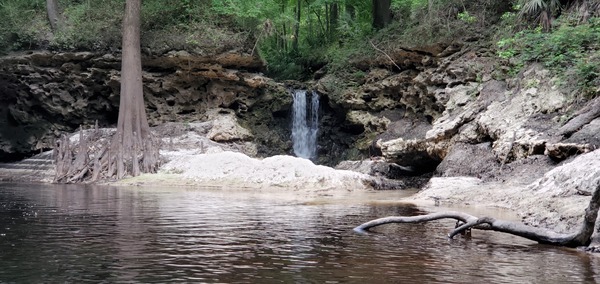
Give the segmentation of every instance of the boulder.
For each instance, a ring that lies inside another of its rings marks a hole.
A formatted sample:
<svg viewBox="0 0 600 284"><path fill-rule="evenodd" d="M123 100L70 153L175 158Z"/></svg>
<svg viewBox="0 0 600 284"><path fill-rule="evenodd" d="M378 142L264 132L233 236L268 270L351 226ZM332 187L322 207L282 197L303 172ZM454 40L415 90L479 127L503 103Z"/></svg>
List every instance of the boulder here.
<svg viewBox="0 0 600 284"><path fill-rule="evenodd" d="M528 195L514 199L524 209L520 213L526 223L537 224L547 227L551 227L557 231L562 232L575 230L581 223L592 192L600 182L600 151L596 150L589 153L581 155L545 173L542 178L528 185L525 191Z"/></svg>
<svg viewBox="0 0 600 284"><path fill-rule="evenodd" d="M450 149L448 153L436 169L435 175L444 177L461 176L468 176L482 178L489 178L494 176L500 170L501 164L493 153L491 143L487 142L488 143L473 144L459 143L454 144Z"/></svg>
<svg viewBox="0 0 600 284"><path fill-rule="evenodd" d="M225 142L246 141L251 140L253 137L249 130L239 125L235 116L231 114L227 115L222 115L212 121L212 128L208 131L207 136L210 139L216 142Z"/></svg>

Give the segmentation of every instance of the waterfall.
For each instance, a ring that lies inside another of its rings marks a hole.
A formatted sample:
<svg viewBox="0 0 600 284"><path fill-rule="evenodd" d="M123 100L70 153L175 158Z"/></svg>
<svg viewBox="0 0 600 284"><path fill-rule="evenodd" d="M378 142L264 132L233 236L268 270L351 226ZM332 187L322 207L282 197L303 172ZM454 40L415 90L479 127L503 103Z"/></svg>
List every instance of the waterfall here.
<svg viewBox="0 0 600 284"><path fill-rule="evenodd" d="M316 157L318 122L319 100L319 95L314 91L309 93L305 90L293 90L293 108L292 139L294 152L297 157L311 159Z"/></svg>

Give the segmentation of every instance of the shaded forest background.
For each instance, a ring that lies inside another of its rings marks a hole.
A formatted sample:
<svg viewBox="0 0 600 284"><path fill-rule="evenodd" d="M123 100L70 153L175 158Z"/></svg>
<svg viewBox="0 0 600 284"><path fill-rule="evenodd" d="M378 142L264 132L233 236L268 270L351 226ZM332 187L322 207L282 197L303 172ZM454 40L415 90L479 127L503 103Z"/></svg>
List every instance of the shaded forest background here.
<svg viewBox="0 0 600 284"><path fill-rule="evenodd" d="M142 10L142 52L148 54L161 54L174 50L186 50L194 54L209 55L232 50L259 55L268 66L267 75L279 79L307 80L313 78L315 72L334 73L353 82L367 71L350 64L399 48L421 47L440 42L449 43L457 40L472 42L491 48L498 56L500 64L510 67L509 71L496 76L514 76L527 62L540 62L550 69L565 74L565 80L577 86L588 97L597 96L600 70L598 47L600 40L599 0L516 0L512 1L492 0L473 1L455 0L161 0L144 0ZM120 52L124 0L93 1L89 0L0 0L0 53L7 53L26 49L83 50ZM56 3L56 15L50 20L46 9L49 2Z"/></svg>

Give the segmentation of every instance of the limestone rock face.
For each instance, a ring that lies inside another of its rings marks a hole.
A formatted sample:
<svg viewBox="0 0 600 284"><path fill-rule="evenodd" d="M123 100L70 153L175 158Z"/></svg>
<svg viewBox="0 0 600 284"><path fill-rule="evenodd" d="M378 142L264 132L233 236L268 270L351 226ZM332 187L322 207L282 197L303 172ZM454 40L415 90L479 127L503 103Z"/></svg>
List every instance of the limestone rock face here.
<svg viewBox="0 0 600 284"><path fill-rule="evenodd" d="M348 112L346 120L352 124L367 127L367 129L372 129L375 131L385 131L390 123L390 120L384 117L377 117L373 115L368 112L362 111L355 110Z"/></svg>
<svg viewBox="0 0 600 284"><path fill-rule="evenodd" d="M378 141L377 145L381 150L384 158L405 167L411 167L420 173L425 173L432 172L435 168L442 160L446 153L447 147L446 143L429 141L424 139L412 139L406 140L402 138L397 138L397 139L381 142L381 140Z"/></svg>
<svg viewBox="0 0 600 284"><path fill-rule="evenodd" d="M456 176L472 176L482 178L481 176L493 174L500 170L501 165L496 158L492 151L491 143L486 143L475 144L457 143L453 145L444 159L438 166L436 169L436 175L447 177Z"/></svg>
<svg viewBox="0 0 600 284"><path fill-rule="evenodd" d="M207 135L208 138L216 142L226 142L243 141L247 141L253 138L253 135L246 129L238 124L235 116L231 115L227 115L225 116L221 116L215 120L212 121L212 127Z"/></svg>
<svg viewBox="0 0 600 284"><path fill-rule="evenodd" d="M589 153L581 155L566 163L549 171L540 179L530 185L529 188L534 191L541 191L556 192L557 195L591 195L592 191L600 181L600 151L596 150Z"/></svg>
<svg viewBox="0 0 600 284"><path fill-rule="evenodd" d="M382 56L364 61L358 58L352 63L365 74L355 74L358 84L345 84L338 78L324 76L316 84L315 88L326 95L332 110L344 113L332 119L339 127L332 127L326 135L330 137L352 137L337 144L347 148L344 159L359 160L381 156L388 162L411 168L420 173L432 172L437 169L436 174L444 176L470 175L488 179L506 179L506 173L530 169L548 170L550 163L557 163L576 155L589 152L600 147L600 118L596 117L571 133L559 132L560 128L581 105L574 104L571 90L560 87L551 73L538 64L530 65L514 79L497 79L505 76L506 68L498 67L498 58L486 48L468 44L442 45L425 49L413 49L401 47L387 53L390 57ZM593 109L595 105L588 102L588 108Z"/></svg>
<svg viewBox="0 0 600 284"><path fill-rule="evenodd" d="M88 52L66 52L32 51L0 57L0 161L23 157L33 152L53 147L54 139L63 133L72 132L80 126L89 127L97 121L101 127L115 125L118 117L120 82L120 55ZM207 114L209 110L220 109L231 111L244 120L248 120L248 110L264 112L262 125L284 125L284 122L269 122L279 119L273 117L273 113L279 111L285 112L289 105L285 88L258 73L265 67L259 58L235 52L228 52L218 55L193 55L183 51L175 51L162 55L147 55L143 57L144 96L149 124L156 125L171 121L202 121L210 119ZM235 135L215 135L216 139L251 139L252 135L236 128ZM275 143L284 144L286 139L274 135Z"/></svg>
<svg viewBox="0 0 600 284"><path fill-rule="evenodd" d="M583 154L575 158L571 161L555 168L545 173L543 177L528 185L526 191L529 194L521 200L514 200L526 208L521 214L525 222L526 222L554 228L557 231L563 232L572 231L579 227L583 219L583 213L589 202L590 195L600 181L600 151L596 150L589 153ZM546 198L540 198L540 196L546 196Z"/></svg>
<svg viewBox="0 0 600 284"><path fill-rule="evenodd" d="M383 159L367 159L369 160L351 161L343 161L336 165L335 169L342 170L347 170L366 174L375 177L375 181L373 184L376 189L395 189L418 188L422 187L427 182L429 178L428 176L420 176L413 168L403 167L397 164L388 162Z"/></svg>
<svg viewBox="0 0 600 284"><path fill-rule="evenodd" d="M375 160L371 160L351 161L343 161L336 166L335 169L345 170L349 170L366 174L373 176L383 176L387 178L393 179L397 179L404 176L411 176L415 175L414 171L410 168L403 167L396 164L387 162L383 159Z"/></svg>
<svg viewBox="0 0 600 284"><path fill-rule="evenodd" d="M545 171L549 168L576 155L593 151L600 146L600 119L595 116L581 126L570 127L568 132L558 130L584 107L573 102L573 94L561 87L549 71L538 65L529 66L514 78L508 80L494 53L484 47L458 41L451 44L442 43L418 48L400 47L383 55L367 58L351 58L354 73L347 75L353 79L320 74L317 81L304 83L294 82L278 83L258 73L265 68L259 58L236 52L208 55L196 55L183 51L175 51L160 55L148 55L143 60L145 101L149 122L154 125L175 121L211 122L205 133L214 142L254 142L257 157L291 153L290 113L293 102L287 86L316 90L320 94L321 100L317 164L335 165L344 160L364 161L382 159L387 163L421 174L448 176L469 175L484 179L505 178L508 172L515 173L534 165ZM38 150L52 148L54 138L63 133L99 122L100 126L115 125L118 116L120 68L119 55L84 52L58 52L36 51L0 57L0 161L24 156Z"/></svg>

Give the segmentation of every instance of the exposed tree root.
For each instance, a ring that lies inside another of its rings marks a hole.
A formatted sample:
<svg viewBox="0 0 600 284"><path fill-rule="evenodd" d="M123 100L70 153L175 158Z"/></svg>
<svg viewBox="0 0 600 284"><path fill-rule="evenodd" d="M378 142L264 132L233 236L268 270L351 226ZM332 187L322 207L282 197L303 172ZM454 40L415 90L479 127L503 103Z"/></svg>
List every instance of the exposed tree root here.
<svg viewBox="0 0 600 284"><path fill-rule="evenodd" d="M119 167L117 157L127 156L117 153L121 147L111 147L118 138L116 133L100 129L99 130L97 124L94 129L85 130L81 129L79 133L79 139L74 143L65 135L58 141L54 152L56 171L54 182L61 183L95 182L101 180L121 179L126 175L130 175L135 176L137 167L137 175L141 172L154 172L158 169L159 163L158 151L159 149L159 140L152 135L143 141L143 146L134 146L135 153L123 159ZM121 166L121 171L116 171ZM142 138L137 141L142 142Z"/></svg>
<svg viewBox="0 0 600 284"><path fill-rule="evenodd" d="M529 226L522 223L500 220L489 217L483 217L479 218L462 212L449 211L417 216L397 216L381 218L364 223L353 229L357 232L363 233L374 227L391 223L420 223L442 219L454 219L464 223L453 230L448 234L448 238L452 238L456 235L472 228L502 232L518 236L544 244L569 247L577 247L586 246L588 251L600 252L600 219L598 216L598 211L600 207L600 184L598 184L585 211L584 220L582 225L578 232L567 234L559 233L543 228Z"/></svg>

